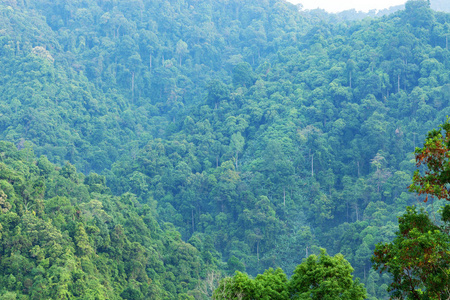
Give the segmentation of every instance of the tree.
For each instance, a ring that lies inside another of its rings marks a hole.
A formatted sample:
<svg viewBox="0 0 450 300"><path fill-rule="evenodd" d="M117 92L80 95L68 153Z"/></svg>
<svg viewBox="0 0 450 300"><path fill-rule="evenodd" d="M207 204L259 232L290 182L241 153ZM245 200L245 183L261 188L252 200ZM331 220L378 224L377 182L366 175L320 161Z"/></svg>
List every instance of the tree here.
<svg viewBox="0 0 450 300"><path fill-rule="evenodd" d="M187 43L183 41L181 39L177 42L176 47L176 53L178 54L179 58L179 64L181 68L181 62L182 56L188 53L188 47Z"/></svg>
<svg viewBox="0 0 450 300"><path fill-rule="evenodd" d="M349 84L350 90L352 87L352 74L355 69L356 71L357 65L352 59L348 59L346 67L349 75Z"/></svg>
<svg viewBox="0 0 450 300"><path fill-rule="evenodd" d="M416 148L415 152L417 167L419 167L425 163L428 169L421 175L420 171L416 170L413 177L413 184L409 185L409 190L420 195L425 194L426 196L424 202L427 202L429 195L441 199L450 200L450 192L446 185L450 183L450 119L448 118L444 124L440 125L440 129L434 129L429 132L424 144L424 148ZM445 133L442 132L443 129Z"/></svg>
<svg viewBox="0 0 450 300"><path fill-rule="evenodd" d="M232 275L235 271L239 271L244 272L245 270L245 264L243 263L237 258L233 255L228 259L227 264L228 273Z"/></svg>
<svg viewBox="0 0 450 300"><path fill-rule="evenodd" d="M396 238L390 243L382 243L377 245L372 259L375 269L387 272L393 276L393 280L388 290L392 293L392 297L400 299L442 299L450 297L450 250L449 226L450 216L450 205L446 205L441 212L443 225L437 225L432 222L427 214L422 210L418 212L415 207L408 207L405 214L399 218L399 230L396 234ZM410 191L426 195L424 202L427 202L429 196L450 200L450 195L447 187L450 182L449 150L450 142L450 127L449 118L438 130L434 129L429 132L423 147L415 150L417 166L426 165L427 169L422 173L418 170L414 173L413 182L409 187Z"/></svg>
<svg viewBox="0 0 450 300"><path fill-rule="evenodd" d="M264 299L262 300L276 299L280 300L289 299L289 296L287 286L288 281L287 277L281 268L274 270L270 268L263 273L258 275L255 279L256 287L260 292L255 299Z"/></svg>
<svg viewBox="0 0 450 300"><path fill-rule="evenodd" d="M213 300L238 299L240 300L245 299L252 299L251 297L254 295L255 291L254 281L249 278L247 274L236 271L235 276L231 277L224 278L219 284L213 295Z"/></svg>
<svg viewBox="0 0 450 300"><path fill-rule="evenodd" d="M253 72L252 67L247 63L239 63L233 70L232 80L234 85L237 87L242 86L249 88L254 84L255 80L255 76Z"/></svg>
<svg viewBox="0 0 450 300"><path fill-rule="evenodd" d="M271 300L269 299L285 300L289 299L287 287L287 278L283 270L279 268L275 270L271 268L260 274L254 279L249 278L248 275L237 271L233 277L227 277L220 282L218 288L214 291L213 299L217 300L234 299L250 300L254 299Z"/></svg>
<svg viewBox="0 0 450 300"><path fill-rule="evenodd" d="M376 270L389 273L394 277L388 290L391 294L392 298L399 299L448 299L450 295L450 282L449 273L450 257L449 246L450 240L448 234L430 220L428 214L422 210L418 212L415 207L408 207L406 212L403 216L399 218L399 230L395 239L390 243L377 244L372 261ZM450 207L446 206L444 210L446 214L450 214Z"/></svg>
<svg viewBox="0 0 450 300"><path fill-rule="evenodd" d="M434 16L430 8L430 2L425 0L411 0L406 2L405 7L405 20L414 26L418 27L422 27L426 28L431 27L434 21Z"/></svg>
<svg viewBox="0 0 450 300"><path fill-rule="evenodd" d="M242 152L244 147L245 141L244 137L242 136L240 132L236 132L238 133L235 133L231 136L230 145L232 149L235 153L235 167L237 171L238 169L238 161L239 153L241 153Z"/></svg>
<svg viewBox="0 0 450 300"><path fill-rule="evenodd" d="M78 251L80 255L88 255L92 254L94 250L93 249L89 242L89 238L82 223L78 223L75 235L75 240L77 248Z"/></svg>
<svg viewBox="0 0 450 300"><path fill-rule="evenodd" d="M363 285L358 280L354 281L352 275L353 269L349 263L342 254L338 254L333 257L329 256L323 248L319 256L311 255L296 268L289 284L290 293L293 295L292 299L316 299L327 300L336 299L361 300L366 298L366 291Z"/></svg>
<svg viewBox="0 0 450 300"><path fill-rule="evenodd" d="M209 82L207 89L208 92L206 101L208 105L209 105L214 108L217 109L220 102L229 98L229 91L226 85L220 81L216 80L212 80L214 81Z"/></svg>
<svg viewBox="0 0 450 300"><path fill-rule="evenodd" d="M248 275L237 271L233 277L223 278L214 292L213 299L217 300L234 299L243 299L247 300L260 299L266 300L275 299L279 300L296 299L319 299L329 300L336 299L363 300L366 296L366 291L363 285L358 280L354 281L352 275L353 269L348 261L344 259L343 255L339 254L333 257L328 256L323 248L319 256L313 255L309 256L302 264L298 265L290 282L281 268L275 270L270 268L263 273L258 275L255 279L251 279Z"/></svg>
<svg viewBox="0 0 450 300"><path fill-rule="evenodd" d="M135 300L144 299L144 297L142 293L138 290L132 287L133 286L129 286L119 295L124 299L131 300Z"/></svg>

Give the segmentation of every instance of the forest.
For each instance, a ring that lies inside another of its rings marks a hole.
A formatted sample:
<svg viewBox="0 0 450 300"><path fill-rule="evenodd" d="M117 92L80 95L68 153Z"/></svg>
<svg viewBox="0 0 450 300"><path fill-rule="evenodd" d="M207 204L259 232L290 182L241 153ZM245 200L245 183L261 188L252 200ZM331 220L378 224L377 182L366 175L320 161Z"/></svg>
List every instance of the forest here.
<svg viewBox="0 0 450 300"><path fill-rule="evenodd" d="M350 11L335 15L321 10L307 10L283 0L0 0L0 299L252 299L437 299L450 289L448 274L450 243L446 204L450 170L439 166L446 165L450 128L446 117L450 114L450 16L447 1L410 0L402 7L384 11L365 13ZM326 264L333 265L345 282L329 280L333 293L301 290L310 284L307 269L321 272ZM410 296L402 278L405 269L418 271ZM416 265L401 265L392 258L417 259ZM414 238L432 243L417 250ZM427 261L418 255L427 249Z"/></svg>

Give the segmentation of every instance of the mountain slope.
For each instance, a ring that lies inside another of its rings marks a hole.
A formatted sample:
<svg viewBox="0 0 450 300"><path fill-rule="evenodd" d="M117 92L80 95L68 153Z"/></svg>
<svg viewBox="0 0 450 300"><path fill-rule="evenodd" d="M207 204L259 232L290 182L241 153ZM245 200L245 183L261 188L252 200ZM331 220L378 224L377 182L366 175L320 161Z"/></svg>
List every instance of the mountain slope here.
<svg viewBox="0 0 450 300"><path fill-rule="evenodd" d="M409 1L403 10L381 18L350 22L330 22L316 12L303 12L283 1L92 1L83 2L39 1L1 5L0 58L3 67L0 71L0 138L14 142L18 149L32 149L39 155L45 154L49 160L62 166L69 161L87 176L92 170L102 174L113 195L108 196L119 206L125 194L136 198L136 206L148 205L161 226L173 232L168 222L173 224L183 240L212 253L200 255L177 238L177 242L190 249L193 266L213 264L220 256L226 262L222 269L231 274L236 270L257 274L267 268L281 266L289 275L301 259L325 246L331 254L341 252L349 260L373 297L383 299L388 296L381 286L389 281L370 270L370 257L376 243L389 240L394 236L396 216L417 200L406 192L414 165L412 151L429 129L435 127L449 112L449 14L431 11L426 1ZM185 288L162 286L173 295L196 288L190 281ZM171 270L166 282L185 282ZM127 206L123 212L136 209Z"/></svg>
<svg viewBox="0 0 450 300"><path fill-rule="evenodd" d="M178 295L194 290L210 268L215 270L215 252L210 253L207 249L207 244L198 239L198 246L206 248L201 251L190 244L182 242L178 233L169 225L159 226L155 218L153 209L147 205L140 205L132 194L125 194L119 197L111 195L104 183L104 177L91 173L88 177L78 173L72 165L67 164L61 168L51 164L44 156L36 160L29 148L18 151L12 144L1 142L0 147L2 158L0 165L0 226L1 230L0 251L2 294L21 299L44 299L70 298L79 299L89 297L96 299L174 299Z"/></svg>

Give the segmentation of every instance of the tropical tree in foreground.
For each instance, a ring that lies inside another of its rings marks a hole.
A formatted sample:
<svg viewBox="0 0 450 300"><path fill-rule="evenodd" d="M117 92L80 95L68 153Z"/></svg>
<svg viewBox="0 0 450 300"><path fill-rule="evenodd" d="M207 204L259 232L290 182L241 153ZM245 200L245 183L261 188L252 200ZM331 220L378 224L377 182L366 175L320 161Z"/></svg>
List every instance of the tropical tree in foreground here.
<svg viewBox="0 0 450 300"><path fill-rule="evenodd" d="M393 281L388 289L391 294L392 299L450 299L450 240L449 236L450 222L450 205L445 205L440 212L441 219L437 225L431 221L428 214L422 210L418 211L415 207L408 207L406 213L399 218L399 230L396 234L396 238L390 243L378 244L372 258L376 270L391 273ZM431 197L441 199L450 200L449 188L450 180L450 127L449 118L440 128L429 132L423 147L415 150L417 166L426 165L426 170L422 173L418 170L414 173L413 183L408 189L420 195L426 195L425 202Z"/></svg>
<svg viewBox="0 0 450 300"><path fill-rule="evenodd" d="M319 256L311 255L299 265L297 266L291 279L289 288L293 299L314 299L329 300L333 299L354 300L363 300L367 295L363 284L359 283L358 279L354 281L352 275L353 269L349 263L342 254L338 254L333 257L329 256L323 248Z"/></svg>
<svg viewBox="0 0 450 300"><path fill-rule="evenodd" d="M422 175L419 170L416 170L413 177L413 183L409 188L410 191L426 195L425 203L428 199L428 196L435 197L441 199L450 200L450 191L448 187L450 180L450 119L448 119L444 124L440 125L440 129L434 129L429 132L424 144L424 148L416 148L415 152L417 167L425 164L428 170Z"/></svg>
<svg viewBox="0 0 450 300"><path fill-rule="evenodd" d="M234 277L229 277L222 280L214 293L213 299L219 300L232 299L252 300L261 299L267 300L274 299L280 300L289 299L305 299L330 300L334 299L353 300L363 300L366 296L366 291L363 285L358 280L354 281L352 275L353 269L348 261L340 253L333 257L329 256L323 248L320 255L311 255L300 264L297 267L292 278L288 280L282 269L268 269L264 273L259 275L254 279L249 278L246 274L237 271Z"/></svg>
<svg viewBox="0 0 450 300"><path fill-rule="evenodd" d="M251 279L248 275L237 271L233 277L228 277L223 279L215 291L213 297L214 300L236 299L243 300L262 299L266 300L273 299L285 300L289 299L287 288L287 277L281 268L274 270L270 268L263 273L258 275L255 279Z"/></svg>

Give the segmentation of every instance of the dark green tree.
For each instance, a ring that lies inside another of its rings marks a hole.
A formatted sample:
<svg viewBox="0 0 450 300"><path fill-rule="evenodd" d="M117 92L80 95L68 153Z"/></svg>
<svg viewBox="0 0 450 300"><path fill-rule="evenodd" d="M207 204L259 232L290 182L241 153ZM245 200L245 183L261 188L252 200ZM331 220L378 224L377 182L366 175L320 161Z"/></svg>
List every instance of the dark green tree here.
<svg viewBox="0 0 450 300"><path fill-rule="evenodd" d="M446 204L440 213L444 224L440 225L433 223L427 213L422 210L418 212L415 207L408 207L406 212L399 220L399 230L396 234L396 238L391 243L382 243L377 245L372 259L375 268L389 273L393 276L393 280L388 290L395 297L401 299L441 299L450 297L450 279L449 275L450 255L450 239L449 235L450 205ZM423 147L415 150L417 166L425 165L426 169L422 171L416 170L413 177L413 182L408 189L420 195L426 195L424 202L428 201L429 197L450 200L447 186L450 182L450 170L449 166L450 150L450 127L449 118L438 130L434 129L428 133Z"/></svg>
<svg viewBox="0 0 450 300"><path fill-rule="evenodd" d="M444 228L436 225L431 221L427 213L422 210L418 212L415 207L408 207L406 212L403 216L399 218L399 229L394 240L389 243L377 244L372 260L374 264L374 268L382 272L386 272L392 275L392 281L388 289L391 293L391 297L397 299L447 299L450 295L450 280L449 276L450 254L450 239L448 235L448 223ZM447 219L450 212L450 206L446 205L443 214L445 221L450 221Z"/></svg>

